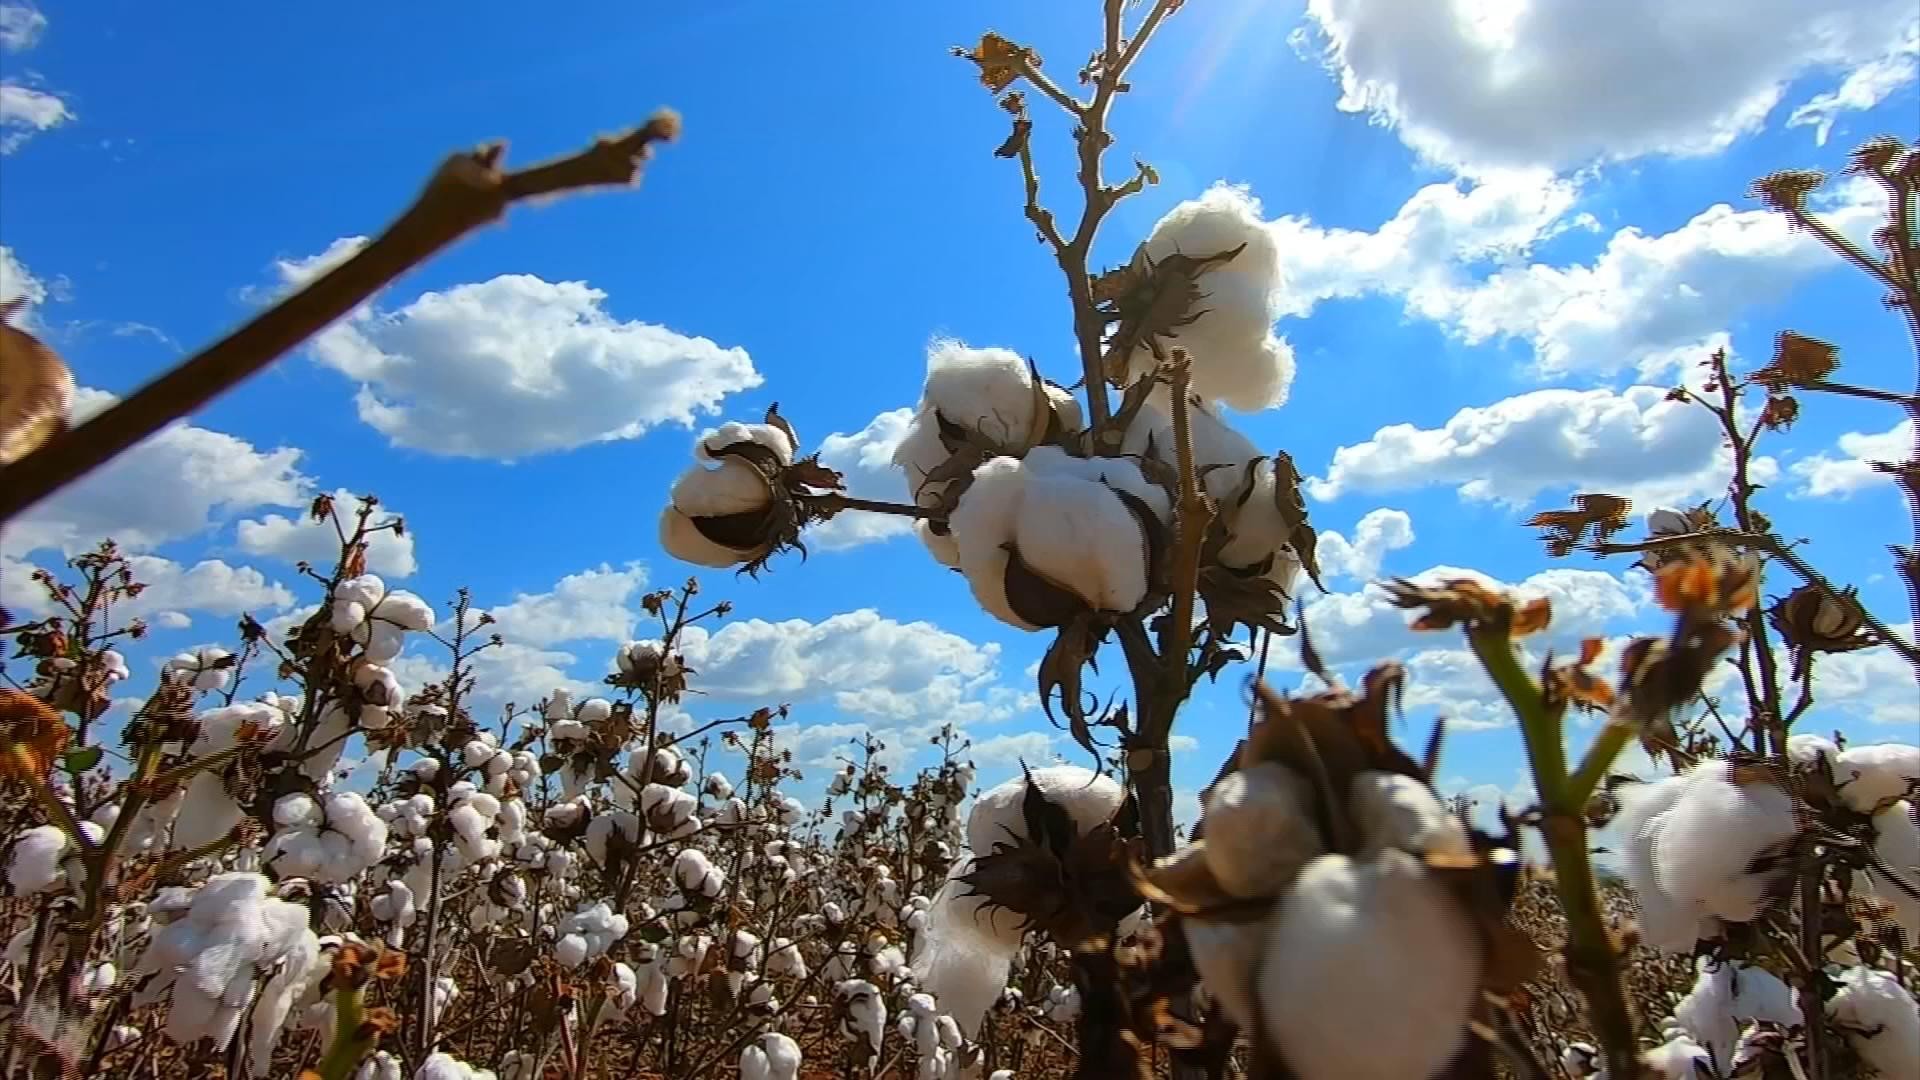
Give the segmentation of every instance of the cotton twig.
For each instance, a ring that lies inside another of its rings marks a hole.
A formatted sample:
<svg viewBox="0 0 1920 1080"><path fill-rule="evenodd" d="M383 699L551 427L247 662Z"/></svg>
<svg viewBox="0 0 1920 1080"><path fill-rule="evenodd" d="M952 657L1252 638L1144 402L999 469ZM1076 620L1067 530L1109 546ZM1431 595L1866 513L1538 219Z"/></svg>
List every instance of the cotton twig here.
<svg viewBox="0 0 1920 1080"><path fill-rule="evenodd" d="M581 153L511 173L502 171L503 142L451 155L437 169L416 201L374 241L346 261L216 343L88 421L53 438L32 453L0 471L0 525L245 380L465 234L499 219L513 203L591 188L635 183L654 143L673 139L680 129L677 114L664 109L639 128L618 138L603 138Z"/></svg>

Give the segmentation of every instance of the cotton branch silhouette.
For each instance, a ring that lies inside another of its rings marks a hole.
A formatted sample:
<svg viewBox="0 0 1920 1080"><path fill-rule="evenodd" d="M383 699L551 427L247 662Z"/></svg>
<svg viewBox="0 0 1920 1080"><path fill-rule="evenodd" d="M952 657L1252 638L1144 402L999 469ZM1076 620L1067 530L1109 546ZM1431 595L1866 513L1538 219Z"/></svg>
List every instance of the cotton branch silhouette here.
<svg viewBox="0 0 1920 1080"><path fill-rule="evenodd" d="M500 219L513 204L587 189L636 184L654 143L673 140L681 129L678 114L662 109L641 126L619 137L604 137L576 154L513 172L503 170L505 143L494 143L447 157L433 174L414 203L376 239L352 257L216 343L87 422L54 437L12 465L0 469L0 524L242 382L389 284L468 233Z"/></svg>

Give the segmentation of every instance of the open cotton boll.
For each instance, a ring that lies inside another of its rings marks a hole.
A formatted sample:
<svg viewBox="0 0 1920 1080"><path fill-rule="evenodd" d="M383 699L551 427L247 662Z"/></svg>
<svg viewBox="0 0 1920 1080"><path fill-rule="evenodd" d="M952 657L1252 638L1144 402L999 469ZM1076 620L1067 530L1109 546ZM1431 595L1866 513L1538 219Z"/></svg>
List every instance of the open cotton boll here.
<svg viewBox="0 0 1920 1080"><path fill-rule="evenodd" d="M185 915L157 930L139 964L138 974L153 976L136 997L136 1006L170 995L172 1003L165 1031L183 1046L205 1037L222 1049L230 1043L262 980L278 970L291 971L301 964L314 965L319 942L309 928L306 908L268 895L268 879L255 873L233 872L213 875L195 892ZM259 1040L262 1031L268 1018L255 1016L253 1037Z"/></svg>
<svg viewBox="0 0 1920 1080"><path fill-rule="evenodd" d="M1755 1021L1770 1021L1789 1029L1803 1024L1803 1015L1795 1003L1793 990L1768 971L1732 962L1717 963L1703 957L1696 962L1697 978L1688 994L1675 1005L1672 1017L1696 1043L1707 1048L1722 1068L1730 1065L1743 1029Z"/></svg>
<svg viewBox="0 0 1920 1080"><path fill-rule="evenodd" d="M1147 485L1135 464L1118 458L1094 462L1071 458L1054 448L1035 449L1025 461L1001 456L981 466L948 522L958 548L961 569L981 606L1001 620L1023 630L1039 629L1017 612L1005 589L1010 544L1033 572L1098 611L1129 612L1144 599L1147 587L1147 540L1140 521L1116 492L1125 491L1143 500L1154 514L1165 514L1166 496Z"/></svg>
<svg viewBox="0 0 1920 1080"><path fill-rule="evenodd" d="M1771 783L1737 783L1732 766L1723 760L1708 760L1695 766L1676 804L1665 814L1652 846L1653 876L1667 895L1699 904L1706 913L1729 922L1746 922L1755 917L1763 906L1770 877L1748 871L1755 859L1791 840L1799 832L1792 796Z"/></svg>
<svg viewBox="0 0 1920 1080"><path fill-rule="evenodd" d="M1199 259L1246 245L1234 258L1201 274L1195 283L1203 296L1197 307L1203 312L1190 324L1177 328L1162 345L1184 347L1193 358L1192 379L1193 391L1208 400L1220 400L1244 412L1284 405L1295 370L1292 348L1271 331L1279 313L1274 299L1282 281L1277 241L1261 217L1260 204L1243 188L1217 184L1198 198L1179 203L1157 223L1144 244L1147 256L1157 262L1177 253ZM1150 375L1157 365L1150 349L1142 346L1130 357L1129 374L1136 379Z"/></svg>
<svg viewBox="0 0 1920 1080"><path fill-rule="evenodd" d="M1874 852L1879 861L1905 884L1906 889L1875 868L1856 873L1855 892L1873 896L1889 905L1895 922L1903 929L1908 947L1920 947L1920 900L1906 890L1920 888L1920 823L1916 822L1914 805L1905 799L1890 804L1874 815Z"/></svg>
<svg viewBox="0 0 1920 1080"><path fill-rule="evenodd" d="M1690 780L1686 775L1649 782L1624 785L1616 792L1621 806L1614 825L1623 838L1622 869L1636 901L1642 940L1654 948L1672 952L1689 952L1702 933L1705 915L1696 902L1670 895L1662 888L1655 871L1653 850L1667 814L1679 800Z"/></svg>
<svg viewBox="0 0 1920 1080"><path fill-rule="evenodd" d="M1852 746L1838 753L1834 766L1834 774L1842 799L1857 812L1872 813L1886 802L1904 797L1912 783L1920 779L1920 747L1893 743Z"/></svg>
<svg viewBox="0 0 1920 1080"><path fill-rule="evenodd" d="M1886 1079L1920 1077L1920 1005L1891 973L1862 966L1847 969L1839 975L1840 988L1826 1004L1829 1020L1842 1031L1862 1061Z"/></svg>
<svg viewBox="0 0 1920 1080"><path fill-rule="evenodd" d="M1681 1034L1641 1055L1641 1062L1657 1080L1699 1080L1703 1076L1713 1076L1713 1064L1709 1051L1687 1035Z"/></svg>
<svg viewBox="0 0 1920 1080"><path fill-rule="evenodd" d="M1415 856L1390 849L1371 860L1357 861L1341 855L1322 855L1303 870L1269 922L1269 934L1257 982L1265 1030L1299 1080L1402 1080L1435 1075L1465 1044L1469 1015L1478 1001L1483 959L1478 933L1453 895L1430 877ZM1383 1038L1377 1027L1390 1018L1391 1037Z"/></svg>
<svg viewBox="0 0 1920 1080"><path fill-rule="evenodd" d="M498 1080L492 1070L477 1068L455 1058L443 1051L436 1051L427 1057L413 1076L413 1080Z"/></svg>
<svg viewBox="0 0 1920 1080"><path fill-rule="evenodd" d="M797 1080L803 1059L800 1047L791 1037L778 1032L768 1032L761 1035L742 1052L740 1063L740 1080Z"/></svg>
<svg viewBox="0 0 1920 1080"><path fill-rule="evenodd" d="M201 770L190 778L174 824L171 846L175 851L201 847L225 836L245 815L226 790L224 781L217 770ZM238 744L240 730L249 726L265 734L274 734L273 747L291 749L292 728L280 728L284 713L271 704L249 702L205 710L198 714L200 733L189 748L196 758L231 749Z"/></svg>
<svg viewBox="0 0 1920 1080"><path fill-rule="evenodd" d="M269 839L264 852L265 862L281 877L296 876L324 883L342 883L356 878L382 859L389 834L389 824L378 815L358 792L330 793L318 801L302 793L287 794L274 804L274 820L281 828Z"/></svg>
<svg viewBox="0 0 1920 1080"><path fill-rule="evenodd" d="M1355 775L1349 793L1349 808L1360 829L1363 845L1360 854L1365 859L1391 847L1418 855L1436 853L1464 857L1472 855L1471 839L1464 824L1448 809L1425 783L1401 773L1370 771Z"/></svg>
<svg viewBox="0 0 1920 1080"><path fill-rule="evenodd" d="M1830 740L1822 736L1808 733L1790 735L1786 744L1786 754L1795 764L1805 767L1811 767L1823 761L1830 766L1837 763L1839 748Z"/></svg>
<svg viewBox="0 0 1920 1080"><path fill-rule="evenodd" d="M773 424L730 421L706 433L695 446L696 459L710 462L726 460L721 453L726 447L742 443L753 443L771 450L782 466L792 465L797 448L784 430Z"/></svg>
<svg viewBox="0 0 1920 1080"><path fill-rule="evenodd" d="M7 875L9 884L16 893L26 894L53 890L65 884L66 877L61 863L74 847L65 832L57 826L49 824L27 829L14 840L9 855Z"/></svg>
<svg viewBox="0 0 1920 1080"><path fill-rule="evenodd" d="M729 457L714 466L693 465L675 481L660 520L660 542L671 554L685 562L721 568L747 561L761 553L759 549L737 549L712 541L692 519L758 511L770 505L773 495L766 477L747 461Z"/></svg>
<svg viewBox="0 0 1920 1080"><path fill-rule="evenodd" d="M1205 861L1222 889L1239 898L1277 897L1306 863L1326 852L1313 808L1312 788L1292 770L1272 761L1226 774L1207 791L1203 816Z"/></svg>
<svg viewBox="0 0 1920 1080"><path fill-rule="evenodd" d="M986 909L983 897L972 893L959 879L973 869L970 857L958 860L929 905L926 931L920 935L910 965L923 989L934 996L963 1032L972 1037L989 1007L1004 992L1013 959L1023 937L1020 916L1004 909ZM1112 778L1078 766L1060 765L1030 770L1031 783L1052 803L1062 808L1082 833L1107 820L1121 804L1125 792ZM980 794L970 811L966 829L971 854L988 855L997 844L1028 838L1022 807L1029 779L1023 775Z"/></svg>
<svg viewBox="0 0 1920 1080"><path fill-rule="evenodd" d="M1266 935L1266 925L1261 922L1235 923L1215 923L1186 917L1181 924L1197 974L1206 993L1221 1005L1228 1015L1245 1032L1257 1031L1260 1019L1255 992L1256 979Z"/></svg>

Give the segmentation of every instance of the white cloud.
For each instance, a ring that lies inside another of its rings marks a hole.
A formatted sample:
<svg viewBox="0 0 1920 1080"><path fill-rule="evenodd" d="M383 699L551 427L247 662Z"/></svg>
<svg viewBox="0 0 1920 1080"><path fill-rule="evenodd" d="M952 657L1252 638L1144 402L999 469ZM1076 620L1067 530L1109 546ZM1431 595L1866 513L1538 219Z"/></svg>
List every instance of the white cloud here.
<svg viewBox="0 0 1920 1080"><path fill-rule="evenodd" d="M74 120L75 116L64 100L55 94L11 81L0 82L0 155L10 154L35 135Z"/></svg>
<svg viewBox="0 0 1920 1080"><path fill-rule="evenodd" d="M268 514L260 518L243 520L236 524L236 539L240 548L249 554L270 556L291 563L305 562L323 571L334 566L340 555L340 538L332 521L317 521L307 515ZM374 533L368 541L366 565L369 572L397 578L410 575L417 569L412 532L387 529ZM360 493L338 488L333 493L336 513L348 528L358 513ZM401 516L383 503L375 511L369 522L376 524Z"/></svg>
<svg viewBox="0 0 1920 1080"><path fill-rule="evenodd" d="M493 629L508 641L537 648L575 641L622 641L630 635L637 614L629 603L647 582L646 569L636 562L617 570L606 564L564 577L545 593L517 595L511 602L486 609L497 620Z"/></svg>
<svg viewBox="0 0 1920 1080"><path fill-rule="evenodd" d="M1565 183L1505 176L1462 191L1454 185L1433 185L1415 194L1392 219L1373 232L1323 228L1296 217L1275 220L1286 271L1282 310L1303 317L1321 300L1380 295L1400 297L1409 314L1435 322L1466 344L1513 339L1530 345L1538 374L1551 377L1575 373L1607 375L1636 367L1645 379L1664 378L1677 362L1704 354L1748 308L1782 299L1800 279L1842 264L1811 235L1790 230L1780 214L1716 204L1669 232L1651 235L1634 226L1618 230L1590 263L1555 266L1521 259L1533 244L1569 227L1594 227L1587 215L1568 216L1575 190ZM1863 243L1884 213L1884 195L1870 181L1855 177L1818 194L1813 203L1841 233ZM1499 267L1483 277L1468 272L1491 259Z"/></svg>
<svg viewBox="0 0 1920 1080"><path fill-rule="evenodd" d="M128 550L143 550L206 531L217 514L250 510L264 506L292 506L304 504L311 482L296 469L302 452L284 447L264 452L232 435L176 422L35 507L7 529L3 546L17 555L46 548L72 552L111 537ZM75 394L75 420L97 413L116 400L114 394L83 387Z"/></svg>
<svg viewBox="0 0 1920 1080"><path fill-rule="evenodd" d="M1817 96L1793 110L1788 120L1788 127L1814 126L1816 144L1825 145L1841 112L1870 110L1898 90L1915 81L1916 71L1920 69L1920 23L1908 29L1904 40L1887 53L1852 70L1837 88Z"/></svg>
<svg viewBox="0 0 1920 1080"><path fill-rule="evenodd" d="M1623 495L1645 505L1675 504L1723 488L1729 465L1716 422L1699 406L1668 400L1665 388L1635 385L1622 391L1553 389L1531 391L1481 407L1463 408L1438 429L1399 424L1381 428L1368 441L1336 450L1326 477L1309 479L1307 489L1316 499L1330 500L1352 492L1379 494L1437 485L1457 486L1463 498L1524 505L1544 493L1600 490ZM1756 477L1763 484L1778 471L1772 458L1755 459Z"/></svg>
<svg viewBox="0 0 1920 1080"><path fill-rule="evenodd" d="M1793 80L1808 76L1847 75L1886 56L1887 43L1916 22L1911 0L1697 0L1686 4L1633 0L1601 4L1575 0L1504 0L1498 3L1435 3L1430 0L1308 0L1308 16L1342 89L1340 107L1393 127L1405 143L1430 160L1466 172L1540 166L1564 170L1597 161L1619 161L1646 155L1699 155L1717 152L1762 125Z"/></svg>
<svg viewBox="0 0 1920 1080"><path fill-rule="evenodd" d="M1320 532L1316 551L1320 565L1326 575L1345 577L1363 582L1377 577L1387 554L1410 546L1415 538L1409 515L1399 510L1383 508L1368 512L1353 528L1351 541L1339 531Z"/></svg>
<svg viewBox="0 0 1920 1080"><path fill-rule="evenodd" d="M714 632L700 626L690 628L681 641L687 663L699 673L695 685L715 696L794 701L831 696L842 706L870 711L874 702L887 700L860 696L869 691L921 691L944 675L957 678L969 686L992 676L1000 650L997 644L978 645L927 622L902 623L883 617L871 608L834 615L817 623L798 618L776 623L758 619L731 622Z"/></svg>
<svg viewBox="0 0 1920 1080"><path fill-rule="evenodd" d="M1449 307L1448 297L1461 286L1463 269L1477 263L1509 261L1526 253L1534 244L1572 225L1590 226L1590 218L1566 219L1579 194L1573 184L1547 176L1518 174L1490 178L1478 183L1451 182L1428 185L1411 196L1392 218L1373 231L1320 227L1300 216L1283 216L1270 223L1279 247L1283 282L1278 303L1283 314L1304 317L1319 301L1382 293L1404 296L1411 310Z"/></svg>
<svg viewBox="0 0 1920 1080"><path fill-rule="evenodd" d="M261 616L291 604L295 598L289 590L252 567L234 566L220 560L203 560L190 567L170 559L136 554L127 558L133 580L146 586L139 595L116 604L103 615L114 626L138 618L167 630L190 626L193 615L234 616L250 612ZM31 581L32 564L0 556L0 601L17 613L42 618L58 613L38 585ZM47 567L63 580L72 580L73 574L56 567Z"/></svg>
<svg viewBox="0 0 1920 1080"><path fill-rule="evenodd" d="M1031 731L1014 734L1000 734L974 743L963 755L983 769L1017 769L1021 762L1032 768L1053 763L1059 756L1056 736L1048 732Z"/></svg>
<svg viewBox="0 0 1920 1080"><path fill-rule="evenodd" d="M423 295L392 311L365 306L316 336L312 348L319 360L360 383L355 402L360 419L398 445L451 456L512 459L600 442L635 438L661 423L692 424L696 414L713 414L726 395L757 386L763 381L745 351L650 324L616 319L603 308L607 294L582 282L549 282L533 275L511 274ZM361 245L358 237L336 241L323 255L275 263L282 285L295 285L345 258Z"/></svg>
<svg viewBox="0 0 1920 1080"><path fill-rule="evenodd" d="M37 44L48 23L46 16L31 3L0 3L0 50L15 52L27 50Z"/></svg>
<svg viewBox="0 0 1920 1080"><path fill-rule="evenodd" d="M1789 471L1802 481L1802 488L1794 494L1817 498L1827 497L1846 498L1861 489L1877 483L1891 483L1890 475L1873 469L1872 462L1902 462L1908 459L1916 438L1914 421L1902 420L1884 433L1845 433L1838 438L1838 448L1844 457L1816 454L1793 463Z"/></svg>
<svg viewBox="0 0 1920 1080"><path fill-rule="evenodd" d="M1823 656L1816 660L1813 679L1816 702L1821 709L1879 724L1900 725L1910 737L1916 714L1916 688L1913 668L1898 654L1883 646L1857 652ZM1916 641L1914 623L1908 622L1888 627L1897 636L1908 642Z"/></svg>
<svg viewBox="0 0 1920 1080"><path fill-rule="evenodd" d="M1316 649L1331 668L1370 664L1379 659L1458 647L1457 634L1415 632L1408 627L1413 615L1392 605L1381 587L1369 586L1354 592L1338 592L1316 598L1306 605L1305 624ZM1553 615L1549 629L1527 641L1530 646L1566 653L1575 652L1583 638L1607 636L1608 624L1642 614L1649 603L1647 585L1639 577L1623 579L1605 571L1556 567L1532 575L1511 588L1522 597L1545 596L1551 603ZM1477 570L1437 565L1407 577L1426 584L1465 576L1493 586L1497 580ZM1283 670L1300 670L1298 643L1285 643L1273 653L1272 665ZM1445 669L1444 657L1427 657L1429 668Z"/></svg>
<svg viewBox="0 0 1920 1080"><path fill-rule="evenodd" d="M820 447L820 462L842 473L850 496L903 502L904 484L902 473L891 464L893 454L905 434L914 410L901 408L878 414L864 429L851 434L837 432L825 438ZM808 531L806 541L825 550L841 550L913 533L913 519L890 515L848 511Z"/></svg>
<svg viewBox="0 0 1920 1080"><path fill-rule="evenodd" d="M0 244L0 302L24 298L30 307L46 301L47 287L16 256L13 249Z"/></svg>

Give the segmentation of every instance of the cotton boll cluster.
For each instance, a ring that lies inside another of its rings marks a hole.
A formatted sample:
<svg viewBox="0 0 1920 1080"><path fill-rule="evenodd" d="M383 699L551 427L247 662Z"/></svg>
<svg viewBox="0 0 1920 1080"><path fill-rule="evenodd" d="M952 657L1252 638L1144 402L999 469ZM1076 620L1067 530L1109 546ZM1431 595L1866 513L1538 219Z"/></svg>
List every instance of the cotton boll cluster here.
<svg viewBox="0 0 1920 1080"><path fill-rule="evenodd" d="M370 807L360 793L347 791L315 796L297 792L282 797L274 804L273 817L278 830L271 836L264 853L265 860L278 876L298 876L325 883L339 883L355 879L383 858L389 834L388 824Z"/></svg>
<svg viewBox="0 0 1920 1080"><path fill-rule="evenodd" d="M390 590L384 581L376 575L367 574L342 581L332 592L328 612L329 623L334 632L345 636L362 647L364 659L383 666L398 657L404 647L406 632L423 632L431 629L437 619L432 607L419 597L405 590Z"/></svg>
<svg viewBox="0 0 1920 1080"><path fill-rule="evenodd" d="M1273 232L1261 218L1259 203L1244 189L1217 184L1198 198L1180 203L1156 224L1142 248L1147 258L1160 263L1177 254L1199 260L1238 249L1238 254L1201 272L1194 283L1199 292L1198 317L1161 339L1162 348L1183 347L1192 357L1193 391L1208 401L1218 400L1244 412L1266 409L1285 403L1295 371L1292 348L1271 331L1280 314L1276 301L1281 282L1278 246ZM1135 380L1153 375L1158 361L1144 343L1130 357L1128 375Z"/></svg>
<svg viewBox="0 0 1920 1080"><path fill-rule="evenodd" d="M921 507L942 508L955 478L943 475L943 469L956 453L970 446L1017 459L1051 435L1077 431L1083 425L1079 404L1069 392L1043 380L1037 382L1029 362L1006 348L973 349L955 341L937 341L929 349L927 375L916 412L894 455L892 463L904 471L908 497ZM919 523L918 534L938 561L953 568L959 566L959 553L952 536L941 527Z"/></svg>
<svg viewBox="0 0 1920 1080"><path fill-rule="evenodd" d="M1080 460L1054 447L1038 447L1022 459L1001 456L975 469L971 485L948 519L960 565L978 602L992 615L1011 626L1028 631L1064 623L1075 610L1123 613L1135 609L1146 597L1150 570L1148 529L1163 523L1170 507L1166 492L1147 483L1136 464L1124 459Z"/></svg>
<svg viewBox="0 0 1920 1080"><path fill-rule="evenodd" d="M1626 838L1623 869L1638 901L1642 936L1653 947L1679 952L1691 951L1696 940L1718 935L1718 924L1750 922L1765 907L1776 875L1765 870L1762 856L1782 849L1798 832L1793 798L1770 780L1743 776L1725 760L1707 759L1684 775L1621 788L1618 828Z"/></svg>
<svg viewBox="0 0 1920 1080"><path fill-rule="evenodd" d="M934 997L925 993L916 993L909 996L896 1022L896 1028L901 1038L912 1050L918 1062L916 1076L921 1080L944 1080L957 1074L956 1054L962 1047L964 1040L953 1018L939 1012Z"/></svg>
<svg viewBox="0 0 1920 1080"><path fill-rule="evenodd" d="M139 973L153 976L137 996L138 1004L170 997L166 1033L184 1045L205 1037L222 1049L232 1041L243 1017L250 1015L253 1060L269 1061L273 1042L293 1002L316 974L320 943L309 928L306 908L271 896L267 879L259 874L236 872L213 875L195 892L184 916L159 928L140 962Z"/></svg>

